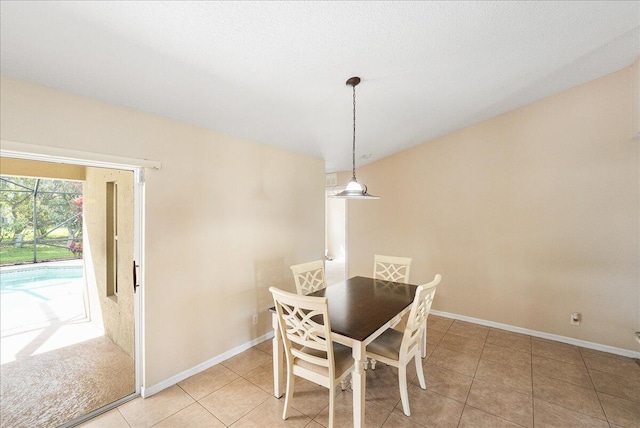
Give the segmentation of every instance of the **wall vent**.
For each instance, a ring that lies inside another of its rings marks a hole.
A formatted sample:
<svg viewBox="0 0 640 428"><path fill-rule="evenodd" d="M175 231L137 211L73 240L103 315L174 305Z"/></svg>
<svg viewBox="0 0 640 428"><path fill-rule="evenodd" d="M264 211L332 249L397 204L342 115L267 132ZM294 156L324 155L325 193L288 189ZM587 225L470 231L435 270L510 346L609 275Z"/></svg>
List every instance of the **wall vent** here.
<svg viewBox="0 0 640 428"><path fill-rule="evenodd" d="M329 174L326 174L326 182L325 186L328 187L333 187L337 185L337 173L333 173Z"/></svg>

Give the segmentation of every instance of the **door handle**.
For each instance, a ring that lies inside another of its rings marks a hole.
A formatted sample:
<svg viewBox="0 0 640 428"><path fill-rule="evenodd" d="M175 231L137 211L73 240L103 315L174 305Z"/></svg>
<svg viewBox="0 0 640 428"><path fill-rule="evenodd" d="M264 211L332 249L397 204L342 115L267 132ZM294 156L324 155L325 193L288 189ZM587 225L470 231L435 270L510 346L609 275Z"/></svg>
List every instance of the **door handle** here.
<svg viewBox="0 0 640 428"><path fill-rule="evenodd" d="M139 267L134 260L133 263L133 290L135 294L137 288L139 285L137 281L137 268Z"/></svg>

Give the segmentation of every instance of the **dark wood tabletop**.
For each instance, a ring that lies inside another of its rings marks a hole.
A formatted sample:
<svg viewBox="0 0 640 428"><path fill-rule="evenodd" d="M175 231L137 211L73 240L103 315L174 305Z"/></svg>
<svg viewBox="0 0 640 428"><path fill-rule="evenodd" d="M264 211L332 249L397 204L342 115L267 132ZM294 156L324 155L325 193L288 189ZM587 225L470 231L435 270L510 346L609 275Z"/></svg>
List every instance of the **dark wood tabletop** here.
<svg viewBox="0 0 640 428"><path fill-rule="evenodd" d="M328 298L329 316L332 331L339 334L362 342L387 322L392 319L412 303L417 287L416 285L406 284L361 277L355 277L310 294L310 296L324 296Z"/></svg>

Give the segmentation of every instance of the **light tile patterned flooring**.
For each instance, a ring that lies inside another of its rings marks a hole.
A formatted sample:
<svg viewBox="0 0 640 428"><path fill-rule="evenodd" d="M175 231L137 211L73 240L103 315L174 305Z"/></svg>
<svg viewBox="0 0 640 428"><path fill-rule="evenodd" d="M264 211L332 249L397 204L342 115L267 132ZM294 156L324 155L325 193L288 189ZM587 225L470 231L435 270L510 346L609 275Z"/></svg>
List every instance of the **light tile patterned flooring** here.
<svg viewBox="0 0 640 428"><path fill-rule="evenodd" d="M411 418L403 415L395 369L382 364L367 372L366 399L366 427L640 427L640 367L633 359L451 319L430 315L428 323L428 357L423 360L427 389L421 390L411 363L409 392ZM86 423L82 427L278 427L326 427L328 423L328 391L297 377L291 417L286 422L281 419L284 400L273 397L271 340L270 340L146 399L138 398ZM352 427L352 393L348 390L338 393L336 407L336 427Z"/></svg>

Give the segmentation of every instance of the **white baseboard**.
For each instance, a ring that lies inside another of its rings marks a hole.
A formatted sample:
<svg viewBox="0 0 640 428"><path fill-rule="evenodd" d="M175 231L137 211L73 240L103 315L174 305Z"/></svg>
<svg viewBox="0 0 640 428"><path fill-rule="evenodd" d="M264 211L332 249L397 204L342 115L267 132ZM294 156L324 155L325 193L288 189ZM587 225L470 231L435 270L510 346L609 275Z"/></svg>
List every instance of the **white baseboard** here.
<svg viewBox="0 0 640 428"><path fill-rule="evenodd" d="M640 359L640 352L613 347L572 338L523 328L495 322L445 312L434 310L430 310L431 314L453 319L464 321L496 328L551 340L600 351L625 356L627 357Z"/></svg>
<svg viewBox="0 0 640 428"><path fill-rule="evenodd" d="M562 336L537 331L486 320L434 310L429 313L447 318L459 320L501 329L570 344L590 349L611 353L628 357L640 359L640 352L618 348ZM262 342L273 338L274 333L271 331L266 334L230 350L213 358L150 387L141 386L141 396L145 398L157 393L230 358L241 353L254 346Z"/></svg>
<svg viewBox="0 0 640 428"><path fill-rule="evenodd" d="M271 331L266 334L234 348L200 364L190 369L184 371L161 382L149 387L141 386L141 397L146 398L159 392L209 368L245 351L254 346L266 340L273 338L275 332Z"/></svg>

